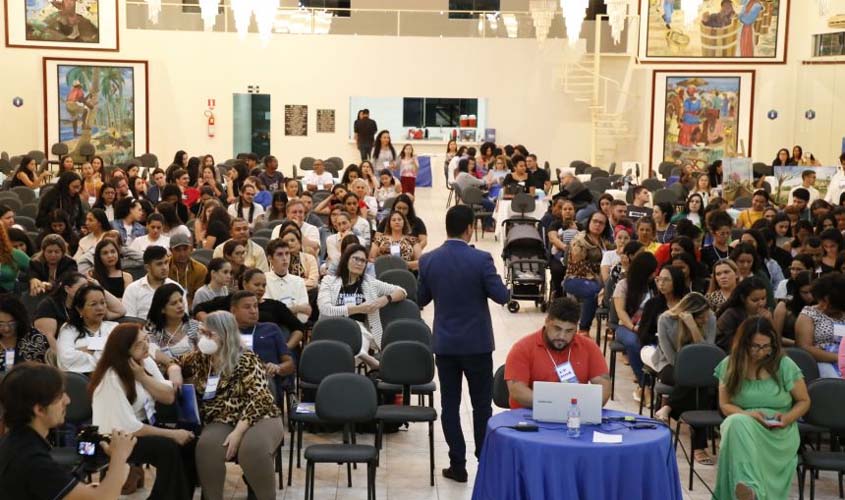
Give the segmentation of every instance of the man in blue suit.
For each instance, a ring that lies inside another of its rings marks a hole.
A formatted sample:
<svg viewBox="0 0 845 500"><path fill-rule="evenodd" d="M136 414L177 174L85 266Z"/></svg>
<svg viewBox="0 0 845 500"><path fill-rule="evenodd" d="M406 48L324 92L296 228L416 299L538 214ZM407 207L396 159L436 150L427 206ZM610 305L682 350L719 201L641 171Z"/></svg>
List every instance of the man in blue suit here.
<svg viewBox="0 0 845 500"><path fill-rule="evenodd" d="M473 421L475 444L475 456L479 457L488 421L492 413L492 393L493 377L492 352L495 347L488 298L500 304L508 303L510 293L497 273L491 255L468 245L473 231L474 214L470 206L458 205L449 209L446 215L447 241L439 248L423 255L420 260L418 295L421 307L435 301L433 345L440 384L442 414L441 423L449 449L450 467L442 471L444 477L460 482L467 482L466 461L466 447L459 416L462 388L462 378L466 375L473 409Z"/></svg>

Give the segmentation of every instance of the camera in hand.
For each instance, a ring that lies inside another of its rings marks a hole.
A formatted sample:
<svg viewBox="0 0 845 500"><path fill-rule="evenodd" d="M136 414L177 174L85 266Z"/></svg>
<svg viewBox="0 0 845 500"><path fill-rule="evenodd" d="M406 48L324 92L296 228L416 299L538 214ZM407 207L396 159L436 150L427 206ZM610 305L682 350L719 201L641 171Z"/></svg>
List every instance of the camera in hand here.
<svg viewBox="0 0 845 500"><path fill-rule="evenodd" d="M86 426L81 428L77 436L77 453L82 459L82 465L86 467L91 467L95 468L106 463L108 458L100 445L101 442L110 442L110 437L99 434L97 426Z"/></svg>

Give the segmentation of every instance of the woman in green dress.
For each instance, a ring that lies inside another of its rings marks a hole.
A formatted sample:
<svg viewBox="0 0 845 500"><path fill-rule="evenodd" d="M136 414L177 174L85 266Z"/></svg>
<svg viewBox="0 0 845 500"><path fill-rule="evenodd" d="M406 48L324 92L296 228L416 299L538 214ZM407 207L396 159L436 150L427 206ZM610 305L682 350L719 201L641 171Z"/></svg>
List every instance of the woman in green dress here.
<svg viewBox="0 0 845 500"><path fill-rule="evenodd" d="M721 412L727 417L721 426L721 447L718 463L717 484L713 499L772 500L788 498L792 478L796 468L800 439L796 421L809 410L810 402L805 382L799 367L783 353L781 343L770 320L759 316L753 316L743 322L735 335L730 355L716 367L715 374L719 380L719 399Z"/></svg>

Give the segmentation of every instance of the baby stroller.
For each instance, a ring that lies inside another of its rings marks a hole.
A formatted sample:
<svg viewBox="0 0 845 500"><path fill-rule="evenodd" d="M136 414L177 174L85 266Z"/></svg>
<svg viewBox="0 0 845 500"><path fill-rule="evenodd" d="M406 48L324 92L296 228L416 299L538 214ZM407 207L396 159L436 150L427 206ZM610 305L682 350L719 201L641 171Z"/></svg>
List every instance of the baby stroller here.
<svg viewBox="0 0 845 500"><path fill-rule="evenodd" d="M533 300L542 312L546 312L546 279L547 259L545 243L540 230L540 222L535 219L520 219L503 220L505 232L502 255L506 276L506 284L511 292L511 300L507 306L509 311L513 313L518 312L520 307L518 300Z"/></svg>

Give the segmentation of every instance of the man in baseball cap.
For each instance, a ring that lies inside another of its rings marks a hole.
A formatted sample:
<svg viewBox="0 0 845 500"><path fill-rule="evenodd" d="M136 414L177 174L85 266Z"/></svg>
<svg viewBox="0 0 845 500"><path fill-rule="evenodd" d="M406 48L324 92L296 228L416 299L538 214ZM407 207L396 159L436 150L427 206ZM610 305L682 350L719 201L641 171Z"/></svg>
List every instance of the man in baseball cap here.
<svg viewBox="0 0 845 500"><path fill-rule="evenodd" d="M177 282L188 294L188 301L189 307L192 303L194 292L204 285L207 272L207 268L200 262L190 257L193 250L193 245L190 237L181 233L176 233L170 237L170 241L169 245L171 253L170 267L169 272L169 278Z"/></svg>

